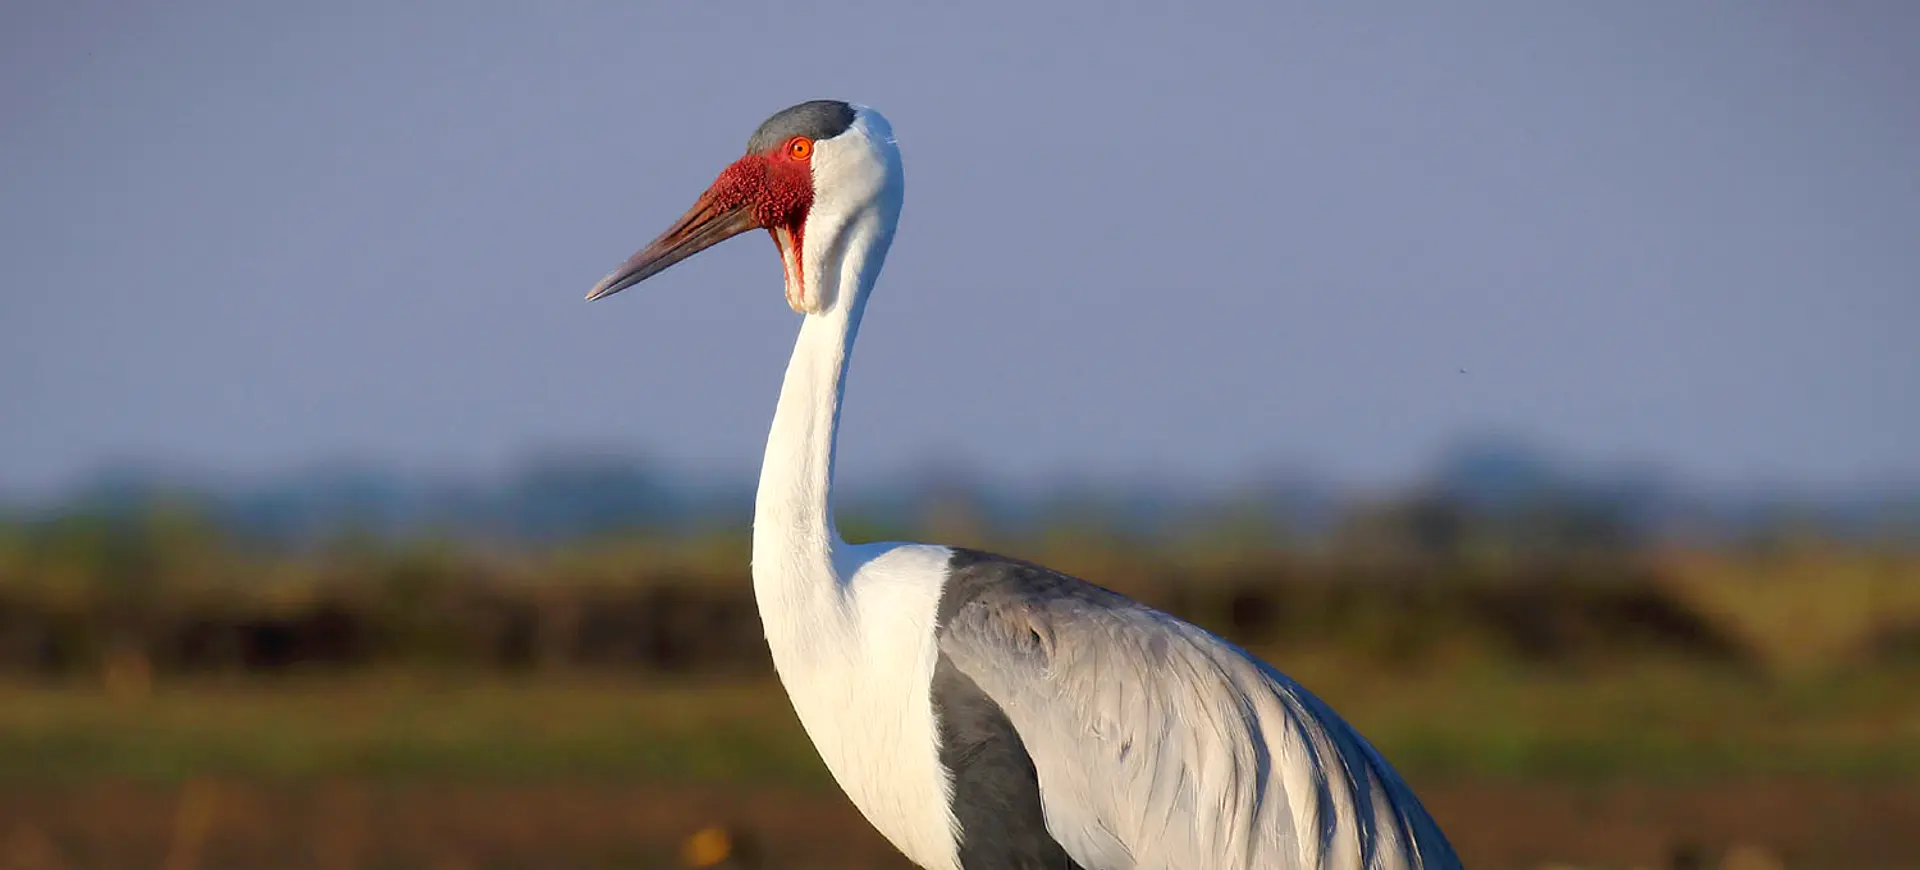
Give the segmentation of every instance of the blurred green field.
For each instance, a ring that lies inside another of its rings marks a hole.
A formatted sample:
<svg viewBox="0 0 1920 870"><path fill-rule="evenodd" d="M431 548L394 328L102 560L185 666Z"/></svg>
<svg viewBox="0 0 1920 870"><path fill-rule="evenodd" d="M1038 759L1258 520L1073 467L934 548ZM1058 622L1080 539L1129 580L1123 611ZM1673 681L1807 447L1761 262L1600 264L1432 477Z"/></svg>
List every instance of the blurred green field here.
<svg viewBox="0 0 1920 870"><path fill-rule="evenodd" d="M116 779L168 783L206 776L275 781L347 776L382 781L633 782L831 787L777 685L762 680L738 684L684 683L580 676L510 678L390 673L385 675L159 683L132 699L88 686L8 686L0 690L0 785ZM1800 679L1761 680L1673 662L1598 673L1548 673L1479 668L1396 675L1351 672L1332 660L1294 657L1280 662L1339 709L1410 776L1426 779L1486 778L1662 782L1777 775L1898 781L1920 776L1920 671L1884 669Z"/></svg>

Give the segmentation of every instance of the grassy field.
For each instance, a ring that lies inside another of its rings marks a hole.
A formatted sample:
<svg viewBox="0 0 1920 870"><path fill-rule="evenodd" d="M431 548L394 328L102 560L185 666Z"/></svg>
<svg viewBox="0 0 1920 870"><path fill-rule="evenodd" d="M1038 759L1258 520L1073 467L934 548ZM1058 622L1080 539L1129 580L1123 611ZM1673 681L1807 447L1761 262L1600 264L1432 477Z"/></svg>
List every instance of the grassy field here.
<svg viewBox="0 0 1920 870"><path fill-rule="evenodd" d="M603 781L830 786L777 686L767 683L703 685L576 677L510 679L396 674L388 676L160 685L141 698L118 697L89 687L8 687L0 690L0 783L16 786L109 779L169 783L207 775L272 781L344 776L387 781ZM1797 681L1763 681L1679 664L1594 673L1477 671L1398 675L1344 675L1326 663L1295 660L1288 669L1353 720L1400 768L1417 777L1679 782L1758 776L1803 776L1889 781L1920 779L1920 673L1880 670Z"/></svg>
<svg viewBox="0 0 1920 870"><path fill-rule="evenodd" d="M149 856L191 849L165 866L459 867L653 866L672 857L675 842L703 824L722 823L750 832L782 866L900 866L833 788L774 684L680 684L581 675L518 678L414 672L327 679L172 683L109 693L93 686L10 686L0 689L0 838L0 867L157 866ZM1680 663L1592 673L1457 669L1392 676L1344 673L1331 662L1296 657L1284 664L1365 730L1423 793L1474 867L1533 867L1550 860L1592 862L1582 866L1667 866L1675 854L1757 842L1811 868L1920 867L1920 846L1911 833L1920 811L1920 674L1884 670L1765 681Z"/></svg>

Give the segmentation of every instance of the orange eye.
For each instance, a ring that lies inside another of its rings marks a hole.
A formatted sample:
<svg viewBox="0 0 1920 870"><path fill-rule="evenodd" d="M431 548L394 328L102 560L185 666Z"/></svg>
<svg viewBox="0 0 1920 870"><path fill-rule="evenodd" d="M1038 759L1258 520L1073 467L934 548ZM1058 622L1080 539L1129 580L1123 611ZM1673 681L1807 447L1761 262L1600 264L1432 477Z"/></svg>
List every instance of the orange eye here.
<svg viewBox="0 0 1920 870"><path fill-rule="evenodd" d="M811 156L813 149L813 141L803 137L796 137L787 143L787 152L792 159L799 160L806 160Z"/></svg>

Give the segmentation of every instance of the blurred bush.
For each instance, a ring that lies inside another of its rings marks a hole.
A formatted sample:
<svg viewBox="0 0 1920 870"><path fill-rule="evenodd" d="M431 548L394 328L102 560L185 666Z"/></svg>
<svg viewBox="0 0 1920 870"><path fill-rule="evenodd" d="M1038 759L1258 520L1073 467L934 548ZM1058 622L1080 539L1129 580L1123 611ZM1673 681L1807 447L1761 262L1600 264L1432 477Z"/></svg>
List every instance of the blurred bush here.
<svg viewBox="0 0 1920 870"><path fill-rule="evenodd" d="M1661 656L1763 673L1802 673L1920 656L1920 554L1896 544L1818 539L1686 547L1637 543L1618 524L1593 515L1531 509L1492 516L1443 499L1421 497L1356 509L1316 539L1289 538L1245 517L1201 516L1153 538L1087 522L1053 521L1016 537L949 519L929 535L1020 554L1110 586L1263 650L1325 649L1370 667L1403 668L1471 658L1566 668ZM51 678L94 673L132 693L152 674L343 670L405 665L492 670L612 668L671 674L759 675L768 669L747 571L744 530L648 531L544 543L342 532L314 542L264 541L231 532L185 504L159 502L136 511L80 512L0 524L0 672Z"/></svg>

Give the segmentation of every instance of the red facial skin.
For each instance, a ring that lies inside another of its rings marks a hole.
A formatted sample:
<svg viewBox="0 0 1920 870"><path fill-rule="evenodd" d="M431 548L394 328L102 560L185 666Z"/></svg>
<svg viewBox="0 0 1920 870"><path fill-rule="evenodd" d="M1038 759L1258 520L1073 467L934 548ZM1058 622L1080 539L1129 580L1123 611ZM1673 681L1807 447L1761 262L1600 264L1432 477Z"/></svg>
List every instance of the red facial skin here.
<svg viewBox="0 0 1920 870"><path fill-rule="evenodd" d="M794 259L798 264L805 221L814 197L810 161L813 143L796 138L774 149L745 156L723 171L709 190L709 195L723 210L746 204L752 207L756 223L772 232L776 229L786 229L792 239ZM777 245L780 238L774 234Z"/></svg>

